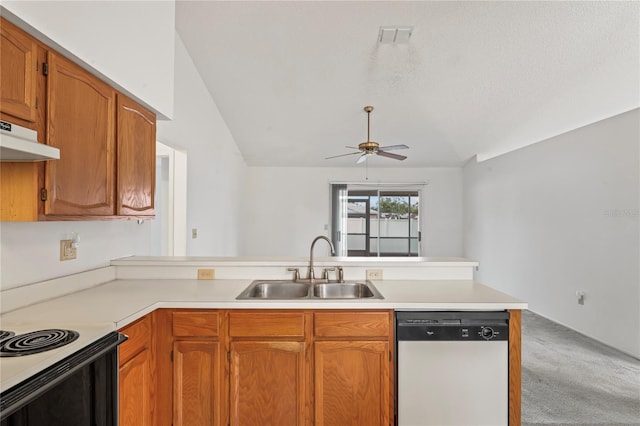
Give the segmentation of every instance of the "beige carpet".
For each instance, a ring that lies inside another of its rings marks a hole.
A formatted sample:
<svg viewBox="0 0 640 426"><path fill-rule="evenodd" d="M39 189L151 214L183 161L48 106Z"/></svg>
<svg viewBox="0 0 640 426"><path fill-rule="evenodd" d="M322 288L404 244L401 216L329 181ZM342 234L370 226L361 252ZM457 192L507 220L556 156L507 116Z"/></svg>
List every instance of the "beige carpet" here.
<svg viewBox="0 0 640 426"><path fill-rule="evenodd" d="M522 323L522 421L524 426L552 425L640 425L640 361L529 311L523 311Z"/></svg>

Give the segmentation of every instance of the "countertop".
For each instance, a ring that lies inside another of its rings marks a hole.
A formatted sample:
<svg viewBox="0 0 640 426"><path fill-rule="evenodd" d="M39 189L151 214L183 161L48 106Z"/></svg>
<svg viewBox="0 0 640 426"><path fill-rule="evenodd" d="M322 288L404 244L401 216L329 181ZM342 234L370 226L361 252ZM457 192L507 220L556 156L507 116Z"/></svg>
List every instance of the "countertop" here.
<svg viewBox="0 0 640 426"><path fill-rule="evenodd" d="M86 330L85 344L91 343L111 331L116 330L159 308L242 309L250 308L263 309L384 309L407 310L489 310L526 309L528 304L472 280L392 280L374 281L374 284L383 296L384 300L307 300L287 301L265 300L235 300L236 296L252 282L248 279L195 280L191 279L119 279L98 286L12 311L0 316L0 325L3 330L22 329L30 325L37 329L48 328L61 324L78 330L81 334ZM39 359L36 365L29 365L24 356L21 362L10 358L0 358L0 389L5 390L68 355L71 348L64 347L48 352L44 360Z"/></svg>

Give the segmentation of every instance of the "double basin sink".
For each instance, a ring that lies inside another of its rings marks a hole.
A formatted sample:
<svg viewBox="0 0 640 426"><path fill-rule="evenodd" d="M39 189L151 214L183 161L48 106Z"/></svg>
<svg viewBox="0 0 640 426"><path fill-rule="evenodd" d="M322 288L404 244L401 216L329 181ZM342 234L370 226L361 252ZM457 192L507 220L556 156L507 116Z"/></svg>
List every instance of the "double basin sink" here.
<svg viewBox="0 0 640 426"><path fill-rule="evenodd" d="M286 280L255 280L235 299L242 300L253 299L264 300L268 299L279 300L320 299L383 299L383 297L375 287L371 281L326 282L309 284Z"/></svg>

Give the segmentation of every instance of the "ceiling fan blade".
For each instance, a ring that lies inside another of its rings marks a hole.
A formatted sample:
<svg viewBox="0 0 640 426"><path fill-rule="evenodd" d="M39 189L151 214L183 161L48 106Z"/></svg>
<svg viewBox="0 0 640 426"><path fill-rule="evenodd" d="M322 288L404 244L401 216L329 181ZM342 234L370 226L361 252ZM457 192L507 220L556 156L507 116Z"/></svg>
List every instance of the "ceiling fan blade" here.
<svg viewBox="0 0 640 426"><path fill-rule="evenodd" d="M367 160L367 158L368 154L364 153L357 159L356 164L359 164Z"/></svg>
<svg viewBox="0 0 640 426"><path fill-rule="evenodd" d="M344 154L328 157L324 158L327 159L331 159L346 156L358 154L360 153L360 151L356 151L358 152L355 152Z"/></svg>
<svg viewBox="0 0 640 426"><path fill-rule="evenodd" d="M379 150L388 151L400 149L409 149L408 145L400 144L398 145L396 145L379 147Z"/></svg>
<svg viewBox="0 0 640 426"><path fill-rule="evenodd" d="M387 152L385 151L378 150L377 152L377 156L378 155L394 159L399 160L403 160L407 158L406 156L396 154Z"/></svg>
<svg viewBox="0 0 640 426"><path fill-rule="evenodd" d="M353 149L360 149L359 147L349 146L345 146L346 148Z"/></svg>

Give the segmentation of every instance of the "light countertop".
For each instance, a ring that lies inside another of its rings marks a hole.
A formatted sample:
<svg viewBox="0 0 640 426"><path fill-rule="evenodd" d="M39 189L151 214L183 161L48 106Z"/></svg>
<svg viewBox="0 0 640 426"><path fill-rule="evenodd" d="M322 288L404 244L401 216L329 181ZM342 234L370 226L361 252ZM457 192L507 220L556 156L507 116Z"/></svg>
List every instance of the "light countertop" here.
<svg viewBox="0 0 640 426"><path fill-rule="evenodd" d="M0 327L4 330L15 328L23 329L29 325L36 329L51 328L62 323L73 329L74 324L82 336L84 330L88 330L86 345L96 340L113 330L118 329L159 308L242 309L250 308L263 309L384 309L407 310L488 310L527 309L527 304L510 296L470 280L394 280L374 281L374 284L383 296L384 300L296 300L288 301L266 300L235 300L236 296L252 282L248 279L211 280L175 279L119 279L98 286L15 310L0 316ZM8 358L0 358L0 389L5 390L34 374L35 370L43 369L66 356L71 348L64 350L55 350L58 356L44 356L30 364L26 361L31 355L18 362Z"/></svg>

